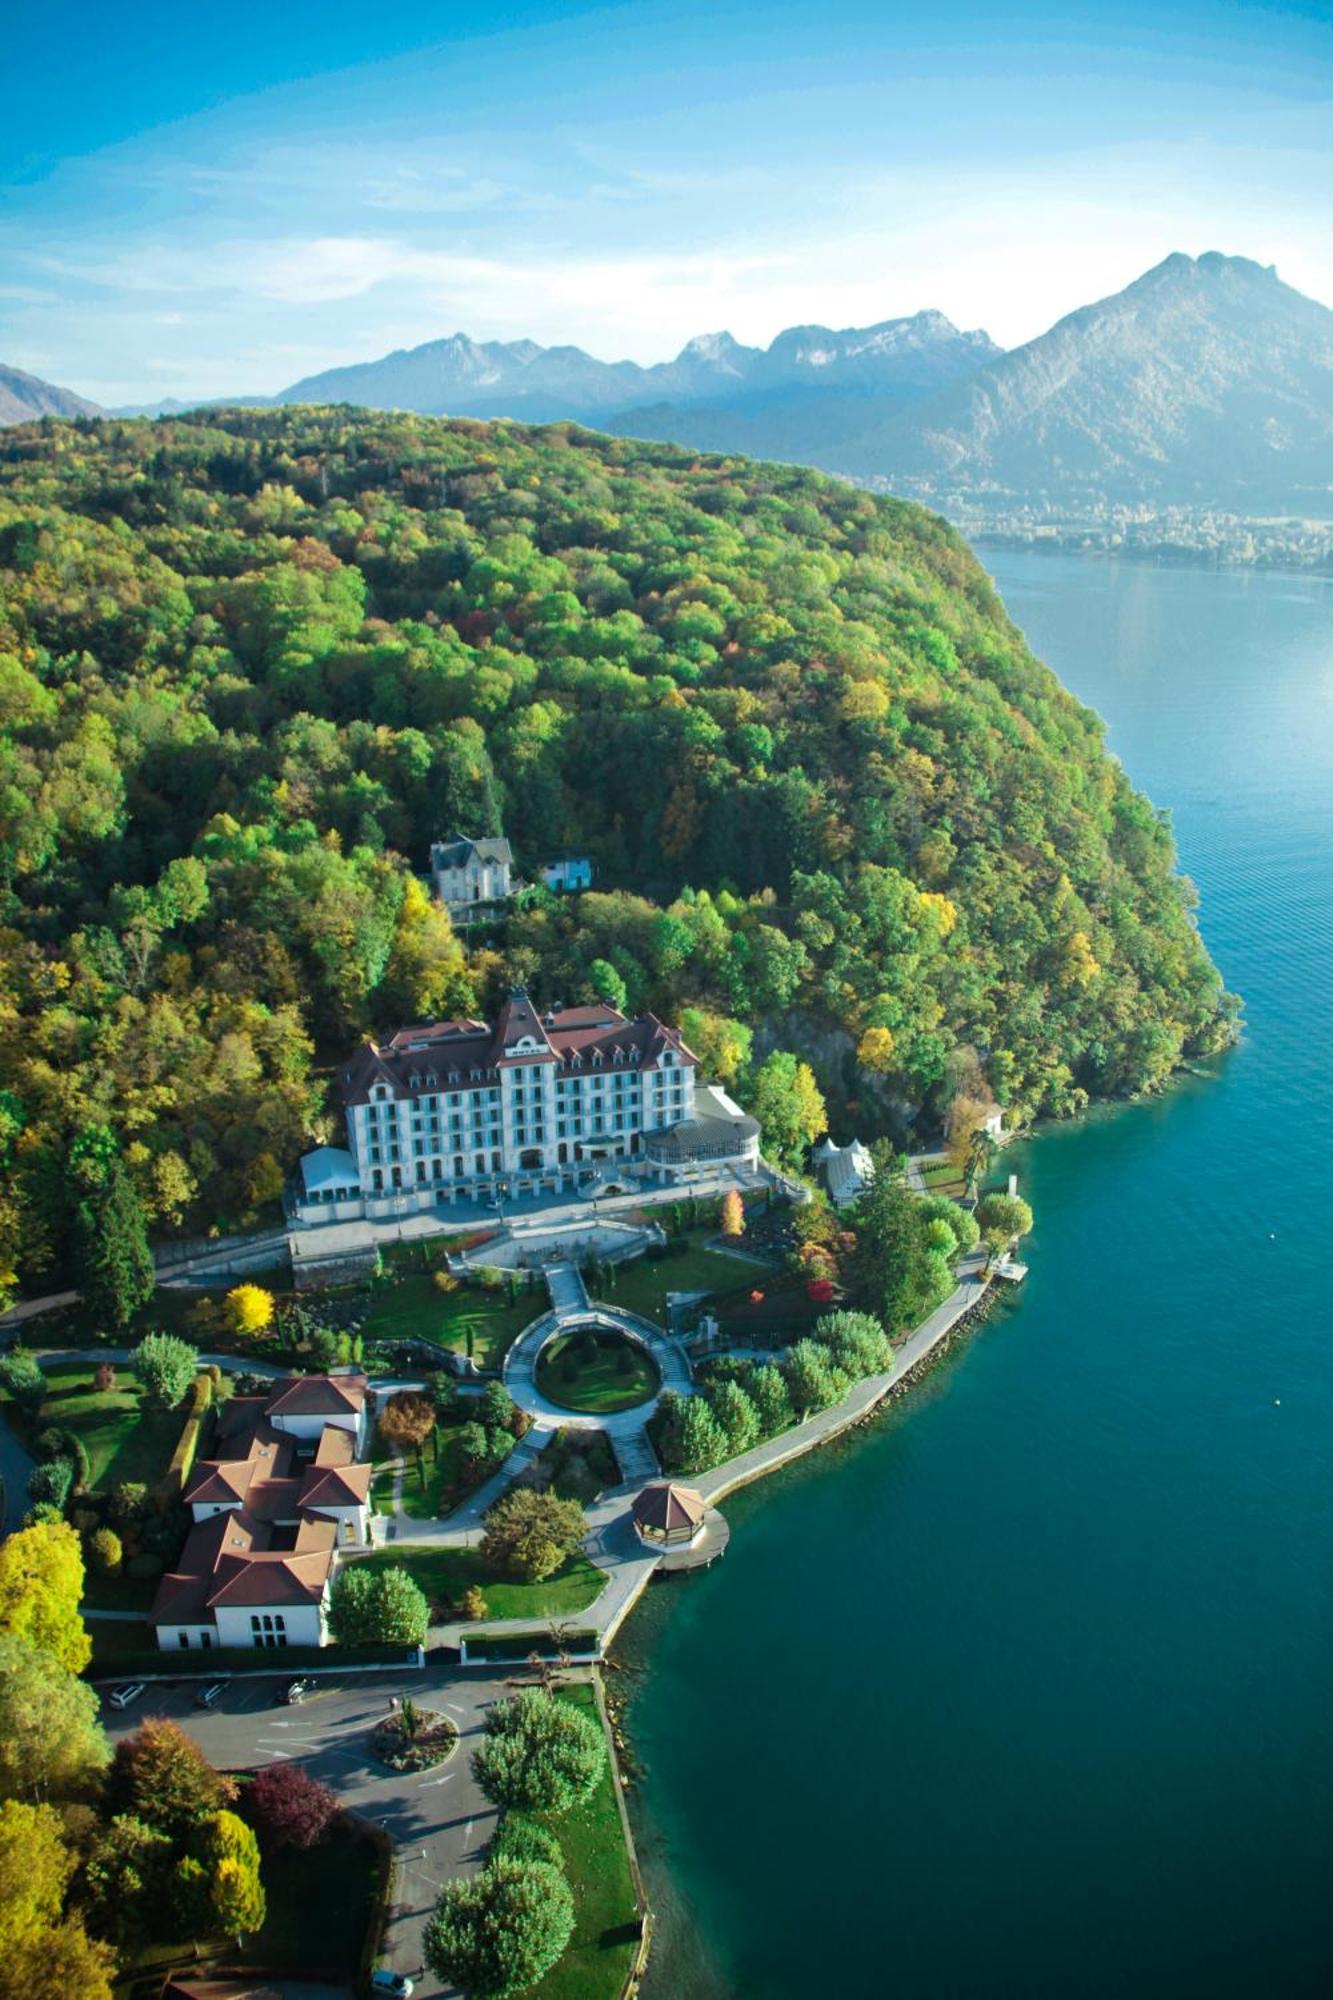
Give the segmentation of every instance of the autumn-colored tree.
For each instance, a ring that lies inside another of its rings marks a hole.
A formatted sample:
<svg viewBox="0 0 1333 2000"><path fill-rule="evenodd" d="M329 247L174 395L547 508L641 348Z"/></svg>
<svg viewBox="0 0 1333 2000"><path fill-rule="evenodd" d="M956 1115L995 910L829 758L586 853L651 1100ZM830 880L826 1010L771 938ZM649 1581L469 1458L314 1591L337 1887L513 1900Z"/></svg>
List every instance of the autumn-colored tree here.
<svg viewBox="0 0 1333 2000"><path fill-rule="evenodd" d="M9 1634L0 1635L0 1797L57 1802L89 1795L95 1788L110 1753L99 1719L97 1692L47 1652Z"/></svg>
<svg viewBox="0 0 1333 2000"><path fill-rule="evenodd" d="M475 1622L485 1619L488 1615L488 1605L484 1594L480 1587L474 1584L466 1589L459 1604L459 1614L462 1619L469 1622Z"/></svg>
<svg viewBox="0 0 1333 2000"><path fill-rule="evenodd" d="M98 1393L105 1394L115 1390L117 1381L115 1364L107 1361L100 1361L94 1372L94 1385Z"/></svg>
<svg viewBox="0 0 1333 2000"><path fill-rule="evenodd" d="M239 1950L245 1934L262 1926L266 1912L266 1899L260 1876L259 1850L254 1831L237 1815L224 1809L200 1819L189 1832L187 1850L176 1863L172 1891L176 1927L190 1931L218 1928L235 1938Z"/></svg>
<svg viewBox="0 0 1333 2000"><path fill-rule="evenodd" d="M754 1075L749 1107L762 1126L765 1146L779 1161L791 1166L799 1165L806 1148L828 1128L825 1103L810 1067L787 1051L773 1050Z"/></svg>
<svg viewBox="0 0 1333 2000"><path fill-rule="evenodd" d="M224 1318L228 1331L238 1339L247 1340L256 1338L271 1326L274 1313L274 1296L263 1287L247 1282L234 1287L228 1292L224 1301Z"/></svg>
<svg viewBox="0 0 1333 2000"><path fill-rule="evenodd" d="M743 1199L738 1189L731 1189L724 1195L721 1206L720 1230L723 1237L732 1241L740 1241L745 1229L745 1213Z"/></svg>
<svg viewBox="0 0 1333 2000"><path fill-rule="evenodd" d="M123 1545L120 1537L113 1529L104 1526L95 1530L88 1540L88 1552L93 1565L98 1574L109 1577L119 1574L123 1561Z"/></svg>
<svg viewBox="0 0 1333 2000"><path fill-rule="evenodd" d="M501 1496L489 1510L480 1550L483 1561L496 1571L528 1581L540 1581L552 1574L578 1545L586 1531L586 1520L579 1503L527 1487L515 1486Z"/></svg>
<svg viewBox="0 0 1333 2000"><path fill-rule="evenodd" d="M341 1809L335 1793L314 1778L298 1763L289 1761L262 1766L245 1788L242 1801L245 1814L266 1844L275 1847L290 1846L304 1851L319 1845L327 1836Z"/></svg>
<svg viewBox="0 0 1333 2000"><path fill-rule="evenodd" d="M416 1455L420 1470L422 1447L435 1431L436 1415L432 1402L422 1395L410 1392L399 1392L389 1398L379 1415L379 1428L382 1441L392 1452L401 1453L411 1449Z"/></svg>
<svg viewBox="0 0 1333 2000"><path fill-rule="evenodd" d="M0 1631L51 1655L61 1666L74 1673L81 1672L91 1657L91 1643L79 1612L86 1575L78 1533L65 1522L42 1523L11 1535L0 1546Z"/></svg>
<svg viewBox="0 0 1333 2000"><path fill-rule="evenodd" d="M231 1804L236 1796L236 1783L215 1770L195 1743L174 1721L158 1717L149 1719L117 1744L107 1779L106 1800L110 1812L130 1814L178 1839L186 1835L194 1825Z"/></svg>
<svg viewBox="0 0 1333 2000"><path fill-rule="evenodd" d="M857 1060L863 1068L877 1074L889 1071L893 1066L896 1043L893 1031L886 1026L870 1026L863 1032L857 1046Z"/></svg>
<svg viewBox="0 0 1333 2000"><path fill-rule="evenodd" d="M65 1896L76 1862L65 1841L61 1816L49 1805L27 1805L11 1800L0 1806L0 1991L7 1996L36 1996L36 2000L109 2000L114 1959L108 1948L89 1939L79 1918L62 1918Z"/></svg>

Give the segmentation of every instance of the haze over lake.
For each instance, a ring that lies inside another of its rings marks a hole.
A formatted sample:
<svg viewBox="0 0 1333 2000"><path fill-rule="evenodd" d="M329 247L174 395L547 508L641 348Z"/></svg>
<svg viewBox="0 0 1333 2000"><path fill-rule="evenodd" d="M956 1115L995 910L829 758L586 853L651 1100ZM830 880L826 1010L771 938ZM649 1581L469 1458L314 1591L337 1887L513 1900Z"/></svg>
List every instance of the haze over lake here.
<svg viewBox="0 0 1333 2000"><path fill-rule="evenodd" d="M1108 718L1111 744L1157 804L1172 807L1184 866L1200 887L1205 938L1248 1015L1242 1045L1160 1101L1095 1114L1010 1155L1036 1210L1029 1285L869 1436L727 1503L735 1532L725 1564L651 1594L626 1647L641 1673L629 1720L647 1770L638 1823L662 1931L647 1989L653 2000L912 1994L914 2000L1210 1995L1210 2000L1325 1994L1333 1981L1333 1749L1327 1683L1333 1648L1333 1362L1323 1237L1333 1186L1333 583L1277 574L1225 575L1018 555L986 556L1014 617L1063 681Z"/></svg>

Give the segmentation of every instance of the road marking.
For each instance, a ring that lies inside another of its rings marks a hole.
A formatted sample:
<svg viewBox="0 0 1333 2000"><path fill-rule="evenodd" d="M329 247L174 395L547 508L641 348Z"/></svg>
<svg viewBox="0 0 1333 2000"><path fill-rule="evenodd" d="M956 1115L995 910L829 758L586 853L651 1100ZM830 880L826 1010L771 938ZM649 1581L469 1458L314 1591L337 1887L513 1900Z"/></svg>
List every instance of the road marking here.
<svg viewBox="0 0 1333 2000"><path fill-rule="evenodd" d="M421 1788L428 1788L444 1784L450 1782L455 1773L449 1772L439 1777L426 1779Z"/></svg>

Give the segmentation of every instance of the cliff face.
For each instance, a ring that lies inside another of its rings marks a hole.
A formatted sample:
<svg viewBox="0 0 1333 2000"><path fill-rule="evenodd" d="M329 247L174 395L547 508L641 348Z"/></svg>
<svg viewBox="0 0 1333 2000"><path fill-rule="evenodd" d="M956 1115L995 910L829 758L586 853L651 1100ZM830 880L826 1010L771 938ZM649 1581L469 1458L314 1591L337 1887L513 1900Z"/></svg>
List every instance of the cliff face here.
<svg viewBox="0 0 1333 2000"><path fill-rule="evenodd" d="M971 379L891 420L837 455L838 470L884 476L912 491L972 492L1016 498L1097 492L1112 499L1229 506L1257 511L1333 502L1333 313L1280 282L1271 268L1211 253L1197 259L1174 255L1121 293L1070 315L1038 339L992 363Z"/></svg>

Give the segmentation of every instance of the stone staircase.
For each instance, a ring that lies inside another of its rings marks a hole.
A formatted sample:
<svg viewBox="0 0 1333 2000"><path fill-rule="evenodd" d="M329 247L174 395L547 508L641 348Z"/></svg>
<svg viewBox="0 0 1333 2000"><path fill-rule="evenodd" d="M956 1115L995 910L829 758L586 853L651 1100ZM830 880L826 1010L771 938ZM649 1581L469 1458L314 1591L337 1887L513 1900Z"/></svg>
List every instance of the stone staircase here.
<svg viewBox="0 0 1333 2000"><path fill-rule="evenodd" d="M639 1484L660 1477L660 1467L646 1430L642 1427L611 1430L608 1426L608 1434L623 1481L627 1484Z"/></svg>

